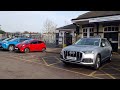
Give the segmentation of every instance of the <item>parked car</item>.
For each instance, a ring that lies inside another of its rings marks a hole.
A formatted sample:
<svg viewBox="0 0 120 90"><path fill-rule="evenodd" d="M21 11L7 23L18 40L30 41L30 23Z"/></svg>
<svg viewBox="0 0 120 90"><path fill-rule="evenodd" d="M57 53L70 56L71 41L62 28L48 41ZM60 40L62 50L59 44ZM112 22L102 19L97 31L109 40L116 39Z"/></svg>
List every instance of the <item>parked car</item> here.
<svg viewBox="0 0 120 90"><path fill-rule="evenodd" d="M23 42L16 45L15 50L18 51L27 53L33 51L45 51L46 49L46 44L42 41L34 39L30 39L32 40L27 40Z"/></svg>
<svg viewBox="0 0 120 90"><path fill-rule="evenodd" d="M4 43L14 38L5 38L7 39L2 39L4 40L0 41L0 48L2 48L2 43Z"/></svg>
<svg viewBox="0 0 120 90"><path fill-rule="evenodd" d="M15 38L11 40L6 42L2 43L2 48L5 49L6 49L10 51L14 51L15 47L16 44L17 46L17 44L22 42L26 40L29 40L31 38Z"/></svg>
<svg viewBox="0 0 120 90"><path fill-rule="evenodd" d="M112 52L112 48L108 40L104 38L83 38L79 40L74 44L69 46L62 49L60 56L62 62L66 64L72 63L84 65L91 66L95 68L93 69L99 69L100 66L103 61L107 60L111 61Z"/></svg>
<svg viewBox="0 0 120 90"><path fill-rule="evenodd" d="M0 42L6 39L6 37L2 37L4 38L0 38Z"/></svg>

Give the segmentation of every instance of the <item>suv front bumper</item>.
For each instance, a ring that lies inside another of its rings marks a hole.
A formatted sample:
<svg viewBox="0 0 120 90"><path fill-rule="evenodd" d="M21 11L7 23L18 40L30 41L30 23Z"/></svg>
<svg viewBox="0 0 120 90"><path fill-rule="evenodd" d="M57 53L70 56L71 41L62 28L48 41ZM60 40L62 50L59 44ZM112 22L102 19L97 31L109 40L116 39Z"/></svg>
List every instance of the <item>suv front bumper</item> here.
<svg viewBox="0 0 120 90"><path fill-rule="evenodd" d="M82 58L80 60L76 60L66 59L61 55L60 54L60 59L61 61L70 63L84 65L89 66L93 66L95 64L96 56L93 54L82 54Z"/></svg>

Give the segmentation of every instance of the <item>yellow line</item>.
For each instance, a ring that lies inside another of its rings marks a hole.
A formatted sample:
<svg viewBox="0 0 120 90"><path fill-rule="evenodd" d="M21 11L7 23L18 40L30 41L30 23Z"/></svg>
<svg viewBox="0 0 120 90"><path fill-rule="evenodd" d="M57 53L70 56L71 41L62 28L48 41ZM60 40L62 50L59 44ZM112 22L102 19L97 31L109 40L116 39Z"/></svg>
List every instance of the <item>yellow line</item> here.
<svg viewBox="0 0 120 90"><path fill-rule="evenodd" d="M109 63L105 65L98 70L100 70L113 79L117 79L116 78L102 70L101 69L106 66L110 64L111 63Z"/></svg>
<svg viewBox="0 0 120 90"><path fill-rule="evenodd" d="M29 60L19 58L20 61L21 60L25 62L29 62L37 64L44 65L46 66L46 64L44 64L36 62ZM19 59L16 57L11 57L17 59Z"/></svg>
<svg viewBox="0 0 120 90"><path fill-rule="evenodd" d="M95 74L95 76L98 75L98 76L105 75L107 74ZM110 74L113 75L120 75L120 74Z"/></svg>
<svg viewBox="0 0 120 90"><path fill-rule="evenodd" d="M62 62L60 60L59 62L47 65L49 66L54 65Z"/></svg>
<svg viewBox="0 0 120 90"><path fill-rule="evenodd" d="M101 69L98 70L100 70L106 66L110 64L111 63L108 63L103 66L99 68Z"/></svg>
<svg viewBox="0 0 120 90"><path fill-rule="evenodd" d="M55 57L58 61L61 61L59 58Z"/></svg>
<svg viewBox="0 0 120 90"><path fill-rule="evenodd" d="M93 72L89 74L89 76L93 76L97 71L93 71Z"/></svg>
<svg viewBox="0 0 120 90"><path fill-rule="evenodd" d="M105 72L106 71L100 70L103 72L111 78L113 79L117 79L116 78L112 76L112 75Z"/></svg>
<svg viewBox="0 0 120 90"><path fill-rule="evenodd" d="M49 66L45 60L45 59L42 58L42 59L47 67L48 66Z"/></svg>
<svg viewBox="0 0 120 90"><path fill-rule="evenodd" d="M66 71L67 71L78 74L91 77L99 79L103 79L103 78L92 76L86 75L88 74L80 73L75 71L64 69L57 67L53 66L49 66L51 67L59 69Z"/></svg>
<svg viewBox="0 0 120 90"><path fill-rule="evenodd" d="M43 58L41 59L46 63L44 64L38 63L30 60L20 59L22 60L26 60L23 62L29 62L42 65L48 66L59 69L66 71L67 71L78 74L91 77L99 79L104 79L99 77L94 76L90 76L86 74L77 72L70 70L64 69L50 65L49 66ZM17 57L16 56L16 58L17 58Z"/></svg>
<svg viewBox="0 0 120 90"><path fill-rule="evenodd" d="M112 68L120 72L120 70L116 68L111 66Z"/></svg>
<svg viewBox="0 0 120 90"><path fill-rule="evenodd" d="M114 64L112 65L120 66L120 65L116 64Z"/></svg>
<svg viewBox="0 0 120 90"><path fill-rule="evenodd" d="M58 67L52 66L49 67L52 67L58 69L59 69L70 72L78 74L85 76L91 77L99 79L104 79L99 77L94 76L90 76L86 74L77 72L71 70L63 69ZM43 58L41 59L46 63L44 64L43 64L29 60L23 59L21 59L17 57L11 57L14 58L22 60L26 60L23 62L29 62L42 65L49 66L48 64L47 64Z"/></svg>
<svg viewBox="0 0 120 90"><path fill-rule="evenodd" d="M56 56L48 56L46 57L42 57L45 58L54 57Z"/></svg>

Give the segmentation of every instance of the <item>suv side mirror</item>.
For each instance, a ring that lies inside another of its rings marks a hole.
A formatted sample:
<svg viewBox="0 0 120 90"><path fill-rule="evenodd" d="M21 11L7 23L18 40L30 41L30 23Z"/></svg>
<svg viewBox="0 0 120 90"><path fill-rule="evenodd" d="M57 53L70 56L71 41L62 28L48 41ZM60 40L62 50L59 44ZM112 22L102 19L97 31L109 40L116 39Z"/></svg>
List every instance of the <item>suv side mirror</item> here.
<svg viewBox="0 0 120 90"><path fill-rule="evenodd" d="M105 47L105 43L101 43L101 46L104 47Z"/></svg>

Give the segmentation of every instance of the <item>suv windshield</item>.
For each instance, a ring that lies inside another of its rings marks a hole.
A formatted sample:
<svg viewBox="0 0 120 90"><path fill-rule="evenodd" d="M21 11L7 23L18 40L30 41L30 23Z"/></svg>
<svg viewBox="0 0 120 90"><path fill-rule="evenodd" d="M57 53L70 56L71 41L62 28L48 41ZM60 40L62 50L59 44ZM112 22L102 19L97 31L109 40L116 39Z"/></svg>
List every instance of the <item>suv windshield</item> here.
<svg viewBox="0 0 120 90"><path fill-rule="evenodd" d="M100 40L101 39L89 38L83 38L79 40L74 44L77 45L88 45L99 46Z"/></svg>

